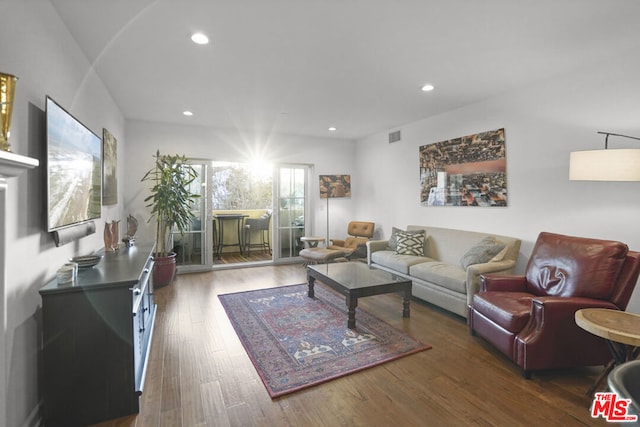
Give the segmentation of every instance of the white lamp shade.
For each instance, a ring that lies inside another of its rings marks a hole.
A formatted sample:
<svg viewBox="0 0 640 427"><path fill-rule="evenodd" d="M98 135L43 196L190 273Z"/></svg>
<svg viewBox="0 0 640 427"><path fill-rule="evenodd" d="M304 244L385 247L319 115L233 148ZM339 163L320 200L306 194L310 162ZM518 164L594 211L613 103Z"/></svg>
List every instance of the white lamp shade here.
<svg viewBox="0 0 640 427"><path fill-rule="evenodd" d="M575 180L606 181L640 181L640 149L607 149L605 150L594 150L571 152L570 157L569 180Z"/></svg>

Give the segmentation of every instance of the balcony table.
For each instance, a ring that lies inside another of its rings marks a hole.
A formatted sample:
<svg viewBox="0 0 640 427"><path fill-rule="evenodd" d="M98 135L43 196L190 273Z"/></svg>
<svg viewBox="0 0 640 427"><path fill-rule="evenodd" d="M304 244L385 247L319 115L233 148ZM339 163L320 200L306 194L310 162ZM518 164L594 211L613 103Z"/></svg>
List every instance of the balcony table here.
<svg viewBox="0 0 640 427"><path fill-rule="evenodd" d="M238 246L241 254L243 256L242 233L245 218L250 216L246 214L217 214L213 216L218 225L218 234L217 249L218 259L221 259L221 256L223 248L229 246ZM237 243L224 244L224 231L225 223L230 221L236 221L237 229Z"/></svg>

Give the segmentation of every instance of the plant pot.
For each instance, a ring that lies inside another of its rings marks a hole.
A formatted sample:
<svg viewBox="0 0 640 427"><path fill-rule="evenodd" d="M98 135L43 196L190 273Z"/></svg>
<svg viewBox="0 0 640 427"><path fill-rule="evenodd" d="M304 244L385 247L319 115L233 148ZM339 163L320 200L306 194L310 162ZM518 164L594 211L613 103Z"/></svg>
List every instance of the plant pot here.
<svg viewBox="0 0 640 427"><path fill-rule="evenodd" d="M166 256L157 256L154 252L153 257L154 261L153 276L153 281L154 287L159 288L169 285L174 279L176 272L176 253L171 252Z"/></svg>

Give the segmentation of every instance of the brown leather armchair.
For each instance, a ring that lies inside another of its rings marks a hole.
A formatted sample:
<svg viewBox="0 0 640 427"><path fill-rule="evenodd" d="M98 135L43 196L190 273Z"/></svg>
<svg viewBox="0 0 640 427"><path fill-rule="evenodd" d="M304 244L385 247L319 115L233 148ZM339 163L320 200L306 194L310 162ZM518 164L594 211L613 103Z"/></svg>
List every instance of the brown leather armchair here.
<svg viewBox="0 0 640 427"><path fill-rule="evenodd" d="M362 221L351 221L348 225L347 233L349 236L344 239L331 239L331 244L324 248L307 248L300 251L300 256L307 261L317 263L326 263L339 258L345 258L349 259L360 258L365 258L367 254L366 249L366 242L373 236L375 228L375 223Z"/></svg>
<svg viewBox="0 0 640 427"><path fill-rule="evenodd" d="M366 257L366 242L373 236L375 228L375 223L371 222L357 221L351 221L348 225L347 233L349 236L344 239L331 239L331 244L326 248L333 250L340 250L345 252L345 257L350 258L354 257L359 248L363 249L361 256L362 258Z"/></svg>
<svg viewBox="0 0 640 427"><path fill-rule="evenodd" d="M483 337L510 358L522 368L524 377L529 379L532 371L538 370L607 364L612 359L606 341L583 330L575 324L574 316L578 309L591 307L625 310L640 274L640 252L629 251L627 245L620 242L567 236L550 233L540 233L527 265L525 275L489 275L481 277L481 291L475 295L469 309L468 322L471 334Z"/></svg>

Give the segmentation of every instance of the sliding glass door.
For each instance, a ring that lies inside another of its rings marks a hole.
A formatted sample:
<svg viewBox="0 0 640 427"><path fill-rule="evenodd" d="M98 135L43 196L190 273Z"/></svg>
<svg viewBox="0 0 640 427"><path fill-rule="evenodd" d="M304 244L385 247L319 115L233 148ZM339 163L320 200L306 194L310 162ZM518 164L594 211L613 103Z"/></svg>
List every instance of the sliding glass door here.
<svg viewBox="0 0 640 427"><path fill-rule="evenodd" d="M306 225L309 220L308 210L308 186L309 166L303 165L283 165L278 168L277 172L276 199L277 203L276 218L277 229L275 230L277 250L275 260L283 261L298 257L300 251L304 246L299 238L306 234Z"/></svg>
<svg viewBox="0 0 640 427"><path fill-rule="evenodd" d="M207 175L208 167L207 162L199 162L193 159L191 163L198 176L191 185L189 191L200 196L191 207L193 216L189 229L182 234L178 233L173 233L174 245L174 250L176 253L176 260L179 272L192 272L210 269L212 253L209 249L211 246L211 231L209 226L210 222L209 205L207 194L207 183L208 179Z"/></svg>
<svg viewBox="0 0 640 427"><path fill-rule="evenodd" d="M183 234L174 233L174 250L177 254L178 272L195 272L213 268L238 266L276 261L285 262L297 259L300 251L304 246L300 239L305 233L309 223L308 194L310 165L282 165L278 166L191 159L191 163L198 174L198 178L193 183L190 191L201 196L191 209L194 215L190 229Z"/></svg>
<svg viewBox="0 0 640 427"><path fill-rule="evenodd" d="M211 164L209 197L211 201L211 213L214 232L213 266L271 262L273 249L272 224L273 202L273 166L269 164L212 161Z"/></svg>

